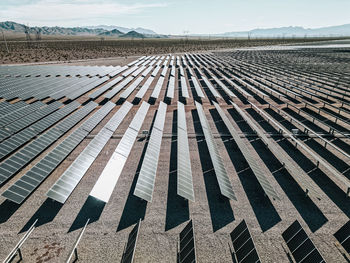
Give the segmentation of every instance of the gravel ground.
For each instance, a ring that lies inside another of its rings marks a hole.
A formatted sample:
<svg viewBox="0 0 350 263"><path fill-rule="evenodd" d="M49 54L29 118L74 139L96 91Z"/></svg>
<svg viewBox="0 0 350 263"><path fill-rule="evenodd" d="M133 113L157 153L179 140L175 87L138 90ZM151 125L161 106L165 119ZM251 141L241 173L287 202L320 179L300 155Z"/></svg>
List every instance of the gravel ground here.
<svg viewBox="0 0 350 263"><path fill-rule="evenodd" d="M234 121L234 125L253 154L259 161L260 166L276 191L281 200L271 200L266 197L253 174L247 167L246 161L207 97L201 101L203 105L238 201L231 201L221 196L192 96L187 102L186 112L195 197L195 202L188 202L176 195L176 137L171 136L176 130L176 104L179 97L179 90L176 85L175 96L168 107L152 203L146 203L133 195L136 182L148 141L140 136L135 143L114 191L108 203L104 204L88 197L91 190L141 103L133 107L120 126L64 205L46 198L46 192L116 111L121 106L117 105L92 132L22 205L16 205L0 197L0 259L4 259L35 219L39 219L37 227L23 246L22 251L24 262L64 262L87 219L90 218L90 222L78 247L79 262L120 262L127 237L138 220L142 219L134 262L176 262L178 239L178 235L190 218L194 221L197 258L199 262L232 262L230 237L229 233L244 219L248 224L262 262L290 262L281 234L296 218L300 222L327 262L348 262L335 245L336 241L333 234L350 219L350 200L340 193L336 183L330 183L323 168L314 170L310 175L314 182L314 186L321 194L320 199L306 197L288 172L281 168L281 163L260 140L253 137L245 137L243 133L250 133L249 127L243 123L237 112L222 99L217 99L221 107L228 110L226 114ZM310 165L306 154L299 151L287 140L273 142L282 146L292 159L303 167ZM164 99L166 91L164 86L158 99L150 108L141 129L146 131L150 128L160 101ZM27 171L28 167L1 187L1 192ZM39 157L34 160L32 166L60 142L62 138ZM248 108L236 97L233 101L243 108ZM153 89L149 89L144 97L147 102ZM129 62L117 59L110 64L118 63L124 64ZM248 110L250 117L254 119L254 110ZM135 91L127 100L133 102ZM85 65L91 62L80 62L75 65ZM119 99L118 95L111 100L116 103ZM263 127L268 127L267 123L258 122ZM86 95L79 100L88 99ZM260 105L256 100L252 99L255 104Z"/></svg>

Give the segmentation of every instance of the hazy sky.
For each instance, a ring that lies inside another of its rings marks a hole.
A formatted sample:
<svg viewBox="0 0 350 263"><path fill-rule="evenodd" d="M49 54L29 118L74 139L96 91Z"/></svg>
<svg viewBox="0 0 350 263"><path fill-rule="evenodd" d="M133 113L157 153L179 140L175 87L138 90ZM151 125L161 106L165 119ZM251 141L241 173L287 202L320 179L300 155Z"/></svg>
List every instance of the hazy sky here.
<svg viewBox="0 0 350 263"><path fill-rule="evenodd" d="M148 28L163 34L181 34L185 31L208 34L235 31L242 31L257 28L265 28L287 26L319 27L345 24L350 23L350 0L225 0L101 0L0 0L0 21L8 20L28 24L32 26L67 26L112 25L131 27L141 27Z"/></svg>

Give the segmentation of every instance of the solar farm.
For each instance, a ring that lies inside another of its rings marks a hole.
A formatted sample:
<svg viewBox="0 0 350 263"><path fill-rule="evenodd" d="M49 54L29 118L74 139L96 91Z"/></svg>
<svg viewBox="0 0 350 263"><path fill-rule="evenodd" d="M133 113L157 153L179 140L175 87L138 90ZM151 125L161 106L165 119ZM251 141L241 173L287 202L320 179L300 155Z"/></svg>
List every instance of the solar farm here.
<svg viewBox="0 0 350 263"><path fill-rule="evenodd" d="M144 56L117 66L32 65L22 66L0 66L0 260L7 262L63 262L233 262L239 263L262 262L350 262L350 47L311 46L286 46Z"/></svg>

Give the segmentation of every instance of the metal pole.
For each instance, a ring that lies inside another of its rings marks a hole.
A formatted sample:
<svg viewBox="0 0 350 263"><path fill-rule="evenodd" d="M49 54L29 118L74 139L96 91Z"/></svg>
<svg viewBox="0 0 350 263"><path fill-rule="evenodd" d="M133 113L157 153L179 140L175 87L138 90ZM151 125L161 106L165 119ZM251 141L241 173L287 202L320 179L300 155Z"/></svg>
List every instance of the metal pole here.
<svg viewBox="0 0 350 263"><path fill-rule="evenodd" d="M5 36L3 30L4 29L1 29L3 37L4 42L8 53L10 53L8 47Z"/></svg>

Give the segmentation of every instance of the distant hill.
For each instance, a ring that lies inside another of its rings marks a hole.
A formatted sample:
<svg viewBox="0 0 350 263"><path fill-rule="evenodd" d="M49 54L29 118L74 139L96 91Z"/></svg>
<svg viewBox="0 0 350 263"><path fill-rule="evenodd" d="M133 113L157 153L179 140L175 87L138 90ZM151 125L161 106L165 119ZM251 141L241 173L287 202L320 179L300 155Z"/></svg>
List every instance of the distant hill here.
<svg viewBox="0 0 350 263"><path fill-rule="evenodd" d="M102 29L91 29L80 27L67 28L65 27L48 27L44 26L42 27L29 27L29 33L35 33L37 29L38 30L40 29L41 30L41 34L46 35L97 35L101 33L106 32L106 30ZM15 22L7 21L5 22L0 22L0 28L4 30L5 31L7 31L15 33L24 33L24 28L26 27L22 24L17 23Z"/></svg>
<svg viewBox="0 0 350 263"><path fill-rule="evenodd" d="M154 31L152 30L139 27L135 29L133 28L129 28L117 26L97 25L99 26L88 26L85 28L92 29L103 29L109 31L116 29L125 34L131 31L135 31L138 33L142 34L155 35L159 35Z"/></svg>
<svg viewBox="0 0 350 263"><path fill-rule="evenodd" d="M120 37L127 38L145 38L145 35L139 33L135 31L131 31L127 33L120 36Z"/></svg>
<svg viewBox="0 0 350 263"><path fill-rule="evenodd" d="M306 36L310 37L323 36L350 36L350 24L345 24L345 25L317 28L312 29L310 28L296 27L292 26L288 27L273 28L263 29L256 29L248 31L228 32L221 34L217 34L221 36L236 37L246 37L249 35L252 37L282 37L280 36L289 37L302 37Z"/></svg>
<svg viewBox="0 0 350 263"><path fill-rule="evenodd" d="M127 28L111 26L105 26L83 27L74 27L70 28L66 27L50 27L44 26L42 27L28 27L29 33L34 33L38 30L40 30L42 35L74 35L81 36L85 35L90 36L121 36L125 35L125 37L144 38L146 34L149 37L162 37L155 32L151 30L142 28L138 28L134 30ZM17 33L24 33L25 29L25 25L18 23L10 21L6 21L4 22L0 22L0 29L6 32Z"/></svg>
<svg viewBox="0 0 350 263"><path fill-rule="evenodd" d="M113 30L100 33L99 35L102 36L120 36L124 34L124 33L120 31L117 29L113 29Z"/></svg>

